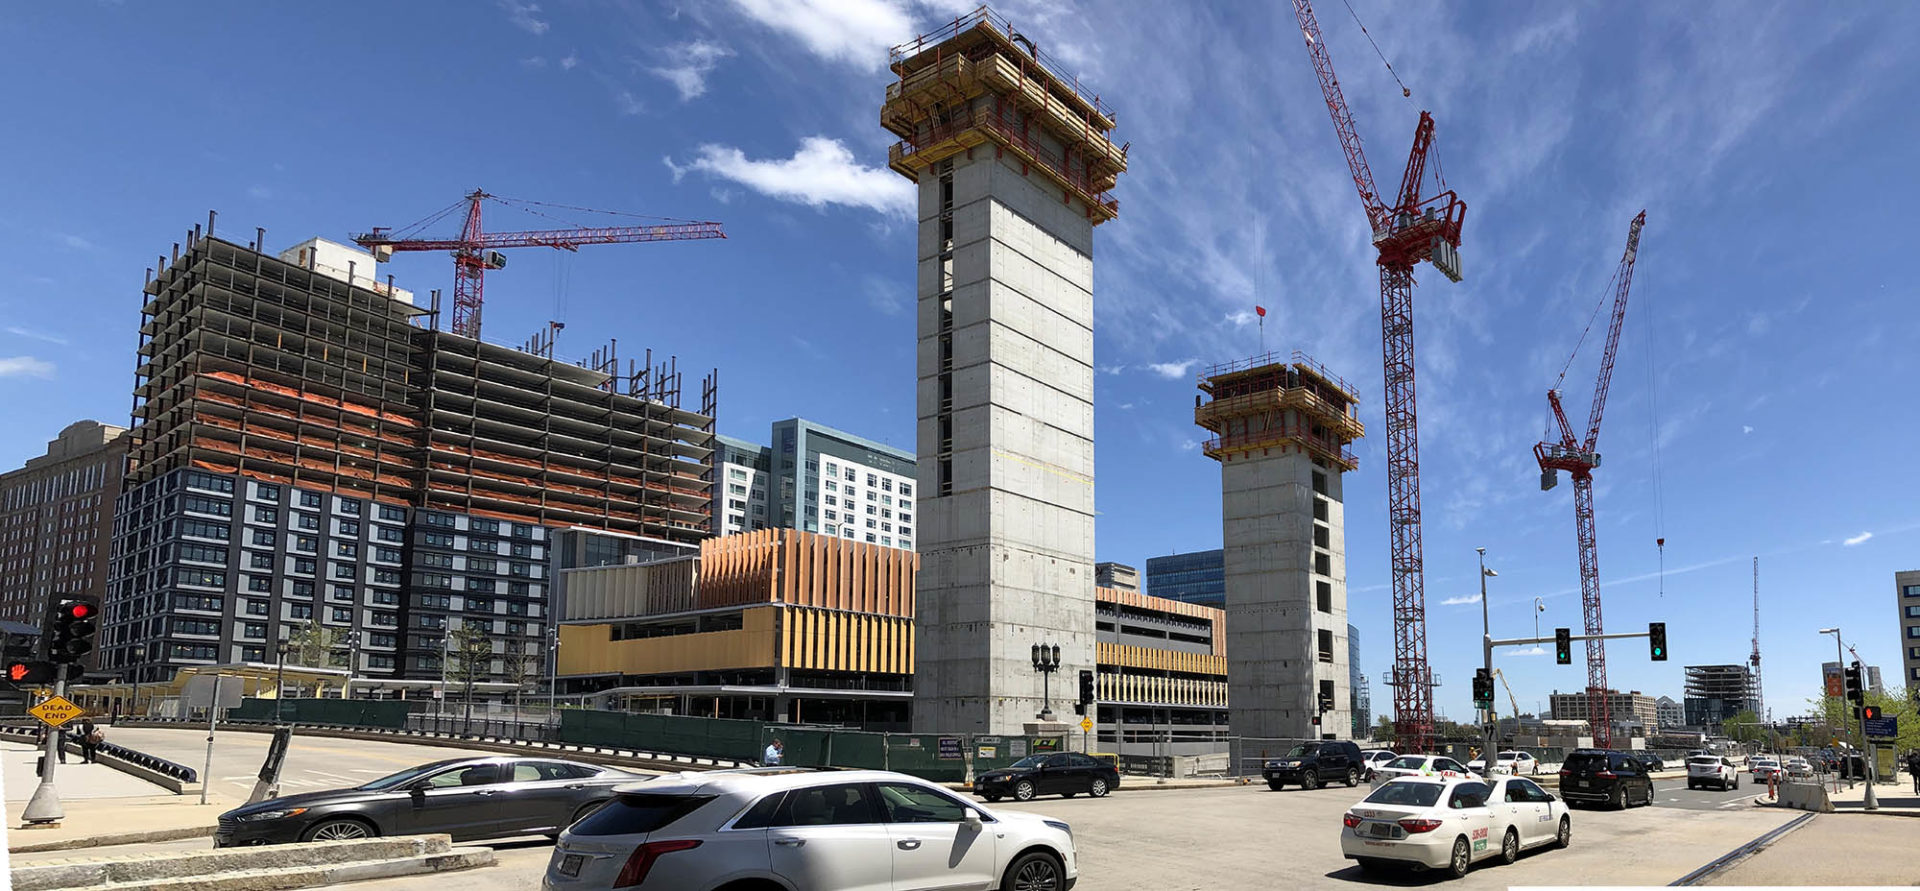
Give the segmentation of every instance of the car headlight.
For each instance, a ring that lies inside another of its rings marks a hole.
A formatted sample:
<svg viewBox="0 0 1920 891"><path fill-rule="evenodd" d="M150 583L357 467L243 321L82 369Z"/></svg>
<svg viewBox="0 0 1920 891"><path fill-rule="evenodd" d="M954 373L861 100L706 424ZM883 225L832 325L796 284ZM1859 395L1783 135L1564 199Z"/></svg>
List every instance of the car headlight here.
<svg viewBox="0 0 1920 891"><path fill-rule="evenodd" d="M1068 835L1071 840L1072 837L1072 831L1069 824L1061 821L1051 820L1044 820L1045 825L1059 830Z"/></svg>
<svg viewBox="0 0 1920 891"><path fill-rule="evenodd" d="M300 815L308 811L308 808L300 807L266 811L239 816L235 819L243 821L252 821L281 819Z"/></svg>

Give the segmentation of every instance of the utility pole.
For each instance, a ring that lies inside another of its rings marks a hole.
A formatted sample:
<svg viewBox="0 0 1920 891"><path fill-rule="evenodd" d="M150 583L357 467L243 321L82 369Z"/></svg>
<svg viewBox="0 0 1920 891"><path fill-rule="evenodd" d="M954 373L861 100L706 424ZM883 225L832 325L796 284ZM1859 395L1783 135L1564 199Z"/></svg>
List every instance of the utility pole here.
<svg viewBox="0 0 1920 891"><path fill-rule="evenodd" d="M559 634L557 625L550 625L548 632L549 700L549 721L553 720L556 715L557 664L557 653L559 646Z"/></svg>
<svg viewBox="0 0 1920 891"><path fill-rule="evenodd" d="M64 811L54 784L55 770L60 749L61 732L58 728L48 727L43 748L42 761L43 767L39 782L23 813L22 820L28 824L58 824L64 817ZM53 692L55 698L63 698L66 691L67 665L57 665Z"/></svg>
<svg viewBox="0 0 1920 891"><path fill-rule="evenodd" d="M1486 567L1484 559L1485 547L1477 547L1480 569L1481 602L1483 610L1483 664L1487 682L1490 688L1493 674L1492 657L1493 646L1491 638L1486 578L1497 576L1497 572ZM1494 744L1495 730L1495 715L1490 690L1486 708L1484 712L1484 744L1482 750L1484 769L1483 777L1491 778L1497 765L1497 750Z"/></svg>

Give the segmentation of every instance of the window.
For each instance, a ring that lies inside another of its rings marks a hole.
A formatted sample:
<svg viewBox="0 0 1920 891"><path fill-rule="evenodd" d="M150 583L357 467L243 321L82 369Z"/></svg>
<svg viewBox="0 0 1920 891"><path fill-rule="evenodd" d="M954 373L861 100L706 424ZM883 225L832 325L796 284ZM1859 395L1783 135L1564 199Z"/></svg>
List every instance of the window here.
<svg viewBox="0 0 1920 891"><path fill-rule="evenodd" d="M234 489L234 481L230 478L220 477L205 473L190 471L185 476L185 485L191 488L196 488L225 493L232 493Z"/></svg>
<svg viewBox="0 0 1920 891"><path fill-rule="evenodd" d="M312 553L317 552L317 545L318 539L314 536L307 536L301 535L294 538L292 549L297 552Z"/></svg>
<svg viewBox="0 0 1920 891"><path fill-rule="evenodd" d="M331 586L329 598L332 600L343 602L353 602L355 595L355 591L351 586L338 585Z"/></svg>
<svg viewBox="0 0 1920 891"><path fill-rule="evenodd" d="M872 490L867 490L865 493L865 500L869 502L877 502L877 493Z"/></svg>
<svg viewBox="0 0 1920 891"><path fill-rule="evenodd" d="M383 504L378 506L378 518L383 521L396 522L404 522L406 518L406 513L404 508L396 506Z"/></svg>
<svg viewBox="0 0 1920 891"><path fill-rule="evenodd" d="M399 563L401 559L401 551L397 549L381 547L374 548L374 555L373 559L378 562L395 563Z"/></svg>
<svg viewBox="0 0 1920 891"><path fill-rule="evenodd" d="M249 576L248 581L247 590L251 592L267 593L271 593L272 589L271 578L260 576Z"/></svg>
<svg viewBox="0 0 1920 891"><path fill-rule="evenodd" d="M881 487L884 492L893 492L893 481L890 479L883 479L881 482Z"/></svg>
<svg viewBox="0 0 1920 891"><path fill-rule="evenodd" d="M877 786L879 800L886 813L886 820L893 823L957 823L963 821L970 807L949 796L926 787L901 783L888 783Z"/></svg>
<svg viewBox="0 0 1920 891"><path fill-rule="evenodd" d="M453 568L453 556L445 554L418 553L415 561L418 566L426 568L449 569Z"/></svg>
<svg viewBox="0 0 1920 891"><path fill-rule="evenodd" d="M866 475L865 486L872 487L877 484L877 479L876 475L872 473L868 473Z"/></svg>
<svg viewBox="0 0 1920 891"><path fill-rule="evenodd" d="M182 568L176 569L175 580L177 584L191 586L223 588L225 584L225 573L217 571Z"/></svg>
<svg viewBox="0 0 1920 891"><path fill-rule="evenodd" d="M320 528L319 519L318 515L310 514L296 513L293 518L296 526L301 530L316 531Z"/></svg>
<svg viewBox="0 0 1920 891"><path fill-rule="evenodd" d="M827 495L825 498L825 504L829 506L837 506L837 498L833 495Z"/></svg>
<svg viewBox="0 0 1920 891"><path fill-rule="evenodd" d="M303 491L299 493L299 506L306 508L320 508L322 505L322 496L317 493Z"/></svg>
<svg viewBox="0 0 1920 891"><path fill-rule="evenodd" d="M1316 581L1316 606L1319 611L1326 612L1332 612L1332 600L1331 583L1324 581Z"/></svg>
<svg viewBox="0 0 1920 891"><path fill-rule="evenodd" d="M270 606L267 601L253 600L244 601L244 611L246 615L265 616L270 614ZM260 636L264 636L264 630L263 630Z"/></svg>
<svg viewBox="0 0 1920 891"><path fill-rule="evenodd" d="M474 573L494 574L498 572L498 561L493 559L469 558L467 562L467 571ZM451 563L449 558L449 568Z"/></svg>
<svg viewBox="0 0 1920 891"><path fill-rule="evenodd" d="M1325 548L1330 548L1330 530L1328 526L1315 524L1313 531L1313 542L1316 547Z"/></svg>
<svg viewBox="0 0 1920 891"><path fill-rule="evenodd" d="M193 544L182 544L179 548L179 560L209 563L224 565L228 556L227 548Z"/></svg>
<svg viewBox="0 0 1920 891"><path fill-rule="evenodd" d="M891 519L894 513L889 509L882 508L881 513L882 519Z"/></svg>
<svg viewBox="0 0 1920 891"><path fill-rule="evenodd" d="M911 484L903 482L899 486L899 494L904 498L912 494L912 489Z"/></svg>
<svg viewBox="0 0 1920 891"><path fill-rule="evenodd" d="M257 522L268 523L277 523L278 517L278 509L270 507L254 507L254 519Z"/></svg>
<svg viewBox="0 0 1920 891"><path fill-rule="evenodd" d="M352 516L357 516L361 514L362 506L360 501L341 498L337 498L336 503L337 511L342 514Z"/></svg>
<svg viewBox="0 0 1920 891"><path fill-rule="evenodd" d="M880 525L881 532L891 533L892 529L892 524L887 522L882 522Z"/></svg>
<svg viewBox="0 0 1920 891"><path fill-rule="evenodd" d="M224 598L198 595L175 594L173 600L173 605L175 609L209 612L221 612L224 602Z"/></svg>
<svg viewBox="0 0 1920 891"><path fill-rule="evenodd" d="M312 559L302 558L296 558L294 562L293 572L300 574L311 575L315 573L316 569L316 561Z"/></svg>
<svg viewBox="0 0 1920 891"><path fill-rule="evenodd" d="M830 522L838 520L837 512L832 510L827 510L823 511L823 519Z"/></svg>
<svg viewBox="0 0 1920 891"><path fill-rule="evenodd" d="M230 539L231 527L227 525L192 519L185 519L181 528L184 536L214 539L225 541Z"/></svg>
<svg viewBox="0 0 1920 891"><path fill-rule="evenodd" d="M1321 575L1331 575L1330 556L1326 554L1315 554L1314 559L1315 572Z"/></svg>
<svg viewBox="0 0 1920 891"><path fill-rule="evenodd" d="M873 504L868 504L866 507L866 513L870 516L877 516L877 506Z"/></svg>
<svg viewBox="0 0 1920 891"><path fill-rule="evenodd" d="M357 558L358 554L358 545L350 542L336 542L336 556L347 558Z"/></svg>
<svg viewBox="0 0 1920 891"><path fill-rule="evenodd" d="M397 592L377 591L373 591L369 602L378 605L398 605L400 601L400 596Z"/></svg>
<svg viewBox="0 0 1920 891"><path fill-rule="evenodd" d="M171 648L171 658L178 660L196 660L213 661L216 657L218 646L211 644L199 645L175 644Z"/></svg>
<svg viewBox="0 0 1920 891"><path fill-rule="evenodd" d="M867 533L865 536L865 542L872 543L876 542L876 535L873 533Z"/></svg>
<svg viewBox="0 0 1920 891"><path fill-rule="evenodd" d="M1909 585L1903 587L1903 596L1910 598L1920 597L1920 585Z"/></svg>
<svg viewBox="0 0 1920 891"><path fill-rule="evenodd" d="M882 536L880 542L881 544L890 547L894 544L890 536Z"/></svg>
<svg viewBox="0 0 1920 891"><path fill-rule="evenodd" d="M339 534L348 537L358 537L360 533L360 524L358 521L344 520L339 522Z"/></svg>
<svg viewBox="0 0 1920 891"><path fill-rule="evenodd" d="M420 518L421 522L428 526L452 530L455 526L455 518L451 515L435 513L421 513Z"/></svg>
<svg viewBox="0 0 1920 891"><path fill-rule="evenodd" d="M315 587L314 582L305 580L296 580L292 586L292 596L298 597L309 598L313 597L315 592Z"/></svg>
<svg viewBox="0 0 1920 891"><path fill-rule="evenodd" d="M1331 664L1334 660L1334 647L1333 632L1328 629L1318 629L1316 635L1317 639L1318 661Z"/></svg>
<svg viewBox="0 0 1920 891"><path fill-rule="evenodd" d="M903 526L899 526L898 532L902 537L904 541L907 536L911 536L912 532L911 527Z"/></svg>
<svg viewBox="0 0 1920 891"><path fill-rule="evenodd" d="M183 504L183 510L187 511L226 517L230 517L232 513L232 506L231 502L191 495L185 498Z"/></svg>
<svg viewBox="0 0 1920 891"><path fill-rule="evenodd" d="M423 535L423 543L429 546L448 548L454 548L454 536L448 533L428 532Z"/></svg>
<svg viewBox="0 0 1920 891"><path fill-rule="evenodd" d="M331 621L341 623L351 623L351 610L346 608L334 608L331 612Z"/></svg>
<svg viewBox="0 0 1920 891"><path fill-rule="evenodd" d="M891 507L893 503L892 495L881 495L881 502L884 506Z"/></svg>
<svg viewBox="0 0 1920 891"><path fill-rule="evenodd" d="M531 568L530 564L520 563L515 562L510 565L510 575L521 578L526 578L531 577Z"/></svg>
<svg viewBox="0 0 1920 891"><path fill-rule="evenodd" d="M252 530L252 544L259 546L273 547L276 543L276 533L270 530Z"/></svg>
<svg viewBox="0 0 1920 891"><path fill-rule="evenodd" d="M881 819L869 794L869 787L864 784L850 783L811 788L791 790L775 814L771 825L778 827L826 825L853 825L879 823Z"/></svg>
<svg viewBox="0 0 1920 891"><path fill-rule="evenodd" d="M242 629L241 636L246 638L259 639L265 639L267 632L267 627L266 623L249 622L243 624Z"/></svg>
<svg viewBox="0 0 1920 891"><path fill-rule="evenodd" d="M1920 617L1920 604L1910 605L1905 608L1905 617L1912 618Z"/></svg>
<svg viewBox="0 0 1920 891"><path fill-rule="evenodd" d="M470 592L493 593L497 591L497 583L494 579L468 578L466 582L466 590Z"/></svg>
<svg viewBox="0 0 1920 891"><path fill-rule="evenodd" d="M499 535L500 522L492 519L470 518L469 531L474 534L487 535Z"/></svg>
<svg viewBox="0 0 1920 891"><path fill-rule="evenodd" d="M830 480L825 483L825 490L828 492L835 492L839 491L837 482Z"/></svg>
<svg viewBox="0 0 1920 891"><path fill-rule="evenodd" d="M1479 807L1485 806L1492 789L1483 783L1464 783L1454 787L1448 801L1448 808L1453 809L1459 809Z"/></svg>
<svg viewBox="0 0 1920 891"><path fill-rule="evenodd" d="M289 618L296 620L308 620L312 618L314 613L314 609L312 605L302 604L289 605Z"/></svg>
<svg viewBox="0 0 1920 891"><path fill-rule="evenodd" d="M485 763L446 771L434 775L425 782L429 788L444 788L492 785L502 782L498 764Z"/></svg>
<svg viewBox="0 0 1920 891"><path fill-rule="evenodd" d="M730 495L746 496L748 493L747 486L735 483L728 486L728 491Z"/></svg>
<svg viewBox="0 0 1920 891"><path fill-rule="evenodd" d="M1920 639L1920 625L1915 625L1906 627L1906 637L1909 639Z"/></svg>
<svg viewBox="0 0 1920 891"><path fill-rule="evenodd" d="M856 482L856 473L853 467L847 467L844 471L844 479L848 482Z"/></svg>
<svg viewBox="0 0 1920 891"><path fill-rule="evenodd" d="M397 615L393 613L376 611L370 614L369 619L369 625L380 627L396 627L398 623Z"/></svg>
<svg viewBox="0 0 1920 891"><path fill-rule="evenodd" d="M734 480L744 481L748 479L748 475L746 471L740 468L729 468L729 479Z"/></svg>

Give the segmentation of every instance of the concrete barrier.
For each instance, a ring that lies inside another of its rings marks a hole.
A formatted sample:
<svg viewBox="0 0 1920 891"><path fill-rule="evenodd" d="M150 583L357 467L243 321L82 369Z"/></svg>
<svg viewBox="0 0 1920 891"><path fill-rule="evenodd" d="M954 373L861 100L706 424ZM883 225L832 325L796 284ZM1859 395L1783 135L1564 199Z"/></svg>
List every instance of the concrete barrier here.
<svg viewBox="0 0 1920 891"><path fill-rule="evenodd" d="M10 872L14 891L52 891L108 885L143 887L171 880L194 878L226 888L230 885L218 879L232 878L231 887L308 887L312 884L287 884L285 873L294 871L294 880L333 879L337 870L350 870L354 880L416 872L456 852L446 834L219 849L171 854L45 863L16 867ZM485 865L456 859L450 865ZM261 882L277 872L281 881ZM491 863L491 850L486 850L485 863ZM196 888L216 885L196 883Z"/></svg>
<svg viewBox="0 0 1920 891"><path fill-rule="evenodd" d="M1831 814L1835 810L1824 786L1817 783L1804 783L1790 782L1777 786L1778 806Z"/></svg>

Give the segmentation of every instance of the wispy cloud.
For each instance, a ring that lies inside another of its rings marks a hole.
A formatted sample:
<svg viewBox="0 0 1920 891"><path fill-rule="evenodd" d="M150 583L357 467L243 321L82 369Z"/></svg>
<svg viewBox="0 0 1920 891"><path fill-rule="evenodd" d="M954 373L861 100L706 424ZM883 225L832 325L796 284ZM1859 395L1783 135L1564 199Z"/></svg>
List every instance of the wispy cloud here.
<svg viewBox="0 0 1920 891"><path fill-rule="evenodd" d="M1096 367L1096 371L1100 374L1113 375L1118 375L1125 371L1127 366L1123 364L1117 364L1113 365L1100 365Z"/></svg>
<svg viewBox="0 0 1920 891"><path fill-rule="evenodd" d="M786 159L755 160L747 158L739 148L712 144L701 145L695 158L683 166L668 158L665 162L677 180L688 170L699 171L742 185L775 199L820 208L833 204L866 209L893 216L907 218L917 196L912 185L886 169L860 165L851 151L839 140L816 136L804 138L793 156Z"/></svg>
<svg viewBox="0 0 1920 891"><path fill-rule="evenodd" d="M1444 606L1466 605L1479 603L1481 598L1479 594L1473 594L1471 595L1454 597L1445 599L1440 604Z"/></svg>
<svg viewBox="0 0 1920 891"><path fill-rule="evenodd" d="M1864 531L1857 535L1844 539L1841 544L1849 547L1856 546L1866 542L1874 537L1873 533L1869 531Z"/></svg>
<svg viewBox="0 0 1920 891"><path fill-rule="evenodd" d="M272 198L274 193L271 189L263 185L256 184L248 188L247 193L249 197L258 200L264 200Z"/></svg>
<svg viewBox="0 0 1920 891"><path fill-rule="evenodd" d="M672 83L678 90L682 101L689 101L704 94L706 90L706 79L721 59L735 55L729 48L716 42L705 40L696 40L667 48L663 52L669 61L667 65L647 69L652 73Z"/></svg>
<svg viewBox="0 0 1920 891"><path fill-rule="evenodd" d="M1226 314L1225 321L1237 327L1242 327L1255 324L1260 318L1257 313L1251 310L1240 310Z"/></svg>
<svg viewBox="0 0 1920 891"><path fill-rule="evenodd" d="M1751 434L1754 430L1753 426L1747 425L1743 425L1742 430L1743 434Z"/></svg>
<svg viewBox="0 0 1920 891"><path fill-rule="evenodd" d="M869 305L884 315L897 316L905 311L905 303L901 298L900 289L880 276L867 276L862 283Z"/></svg>
<svg viewBox="0 0 1920 891"><path fill-rule="evenodd" d="M848 63L876 71L887 63L889 48L907 39L916 32L913 20L901 3L884 0L732 0L732 5L742 14L764 26L796 38L811 52L827 60Z"/></svg>
<svg viewBox="0 0 1920 891"><path fill-rule="evenodd" d="M1547 654L1547 650L1537 645L1531 647L1522 649L1510 649L1501 651L1502 656L1543 656Z"/></svg>
<svg viewBox="0 0 1920 891"><path fill-rule="evenodd" d="M613 92L613 98L622 115L629 116L639 115L646 110L646 105L629 91L624 89Z"/></svg>
<svg viewBox="0 0 1920 891"><path fill-rule="evenodd" d="M499 6L508 13L509 20L513 25L534 35L542 35L548 31L551 26L548 22L537 17L542 7L533 3L524 3L517 0L498 0Z"/></svg>
<svg viewBox="0 0 1920 891"><path fill-rule="evenodd" d="M55 368L54 364L31 356L18 356L14 357L0 357L0 378L11 377L33 377L47 379L52 378Z"/></svg>
<svg viewBox="0 0 1920 891"><path fill-rule="evenodd" d="M571 53L559 60L560 67L564 70L571 70L579 64L577 53Z"/></svg>
<svg viewBox="0 0 1920 891"><path fill-rule="evenodd" d="M94 250L97 246L87 239L77 235L66 233L58 233L55 237L66 247L77 250Z"/></svg>
<svg viewBox="0 0 1920 891"><path fill-rule="evenodd" d="M1151 363L1142 367L1163 378L1170 380L1176 380L1187 376L1193 367L1198 364L1198 359L1187 359L1175 362Z"/></svg>
<svg viewBox="0 0 1920 891"><path fill-rule="evenodd" d="M63 346L69 345L70 341L62 336L18 326L10 326L5 329L7 333Z"/></svg>
<svg viewBox="0 0 1920 891"><path fill-rule="evenodd" d="M521 66L532 69L543 68L547 65L547 59L543 56L534 56L521 59Z"/></svg>

